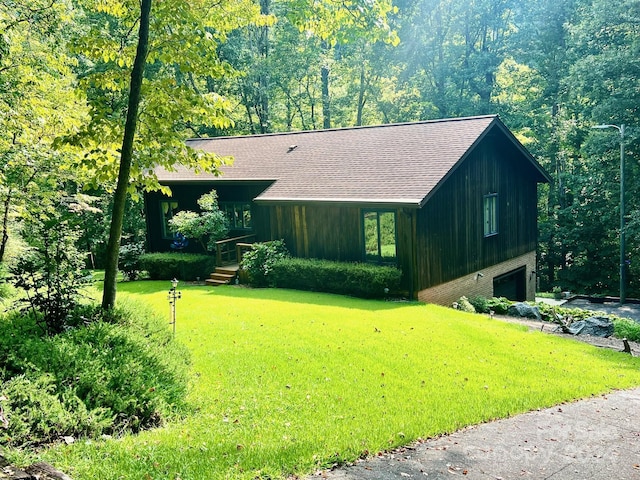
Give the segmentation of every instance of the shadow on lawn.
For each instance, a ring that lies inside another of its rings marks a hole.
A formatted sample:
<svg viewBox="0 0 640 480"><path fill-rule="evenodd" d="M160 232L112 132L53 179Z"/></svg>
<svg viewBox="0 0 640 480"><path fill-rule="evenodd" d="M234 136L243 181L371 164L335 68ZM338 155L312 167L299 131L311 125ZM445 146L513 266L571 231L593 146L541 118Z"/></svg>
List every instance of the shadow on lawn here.
<svg viewBox="0 0 640 480"><path fill-rule="evenodd" d="M272 288L254 288L233 285L214 287L190 284L180 284L177 288L183 292L183 297L191 291L196 292L200 295L210 296L218 298L225 297L237 299L244 298L254 300L277 301L292 303L338 307L370 311L380 311L419 306L423 304L416 302L392 299L386 300L372 300L340 295L336 294ZM170 288L171 284L167 281L153 281L144 280L132 282L118 282L118 290L134 295L144 295L157 293Z"/></svg>
<svg viewBox="0 0 640 480"><path fill-rule="evenodd" d="M212 290L207 294L218 297L243 298L258 300L279 301L291 303L338 307L370 311L390 310L421 305L421 303L398 300L381 300L364 299L337 294L272 288L251 288L243 286L221 286L216 288L206 287Z"/></svg>

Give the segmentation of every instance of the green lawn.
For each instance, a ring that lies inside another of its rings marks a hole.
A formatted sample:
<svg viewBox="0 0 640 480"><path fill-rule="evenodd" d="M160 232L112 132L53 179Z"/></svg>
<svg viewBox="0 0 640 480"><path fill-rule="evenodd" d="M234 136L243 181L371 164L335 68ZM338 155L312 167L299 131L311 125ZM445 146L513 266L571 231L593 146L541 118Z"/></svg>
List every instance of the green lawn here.
<svg viewBox="0 0 640 480"><path fill-rule="evenodd" d="M608 391L640 385L640 359L531 331L519 326L435 306L360 300L331 295L279 290L255 290L232 287L207 288L181 285L182 299L178 301L177 338L192 350L193 385L190 399L194 412L164 428L120 439L75 444L50 450L44 456L76 479L227 479L284 478L292 474L302 475L333 464L469 425ZM168 282L120 283L119 290L153 305L169 319Z"/></svg>

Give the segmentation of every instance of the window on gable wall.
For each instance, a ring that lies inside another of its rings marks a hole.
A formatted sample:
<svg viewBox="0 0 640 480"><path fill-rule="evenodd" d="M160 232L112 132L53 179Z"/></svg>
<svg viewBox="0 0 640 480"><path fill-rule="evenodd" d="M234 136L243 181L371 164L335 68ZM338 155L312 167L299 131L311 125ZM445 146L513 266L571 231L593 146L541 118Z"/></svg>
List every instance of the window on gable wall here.
<svg viewBox="0 0 640 480"><path fill-rule="evenodd" d="M483 196L483 203L484 235L486 237L498 234L498 193L493 193Z"/></svg>
<svg viewBox="0 0 640 480"><path fill-rule="evenodd" d="M177 213L178 209L178 201L160 201L161 218L162 220L161 224L162 232L162 237L166 239L170 239L174 237L169 226L169 220Z"/></svg>

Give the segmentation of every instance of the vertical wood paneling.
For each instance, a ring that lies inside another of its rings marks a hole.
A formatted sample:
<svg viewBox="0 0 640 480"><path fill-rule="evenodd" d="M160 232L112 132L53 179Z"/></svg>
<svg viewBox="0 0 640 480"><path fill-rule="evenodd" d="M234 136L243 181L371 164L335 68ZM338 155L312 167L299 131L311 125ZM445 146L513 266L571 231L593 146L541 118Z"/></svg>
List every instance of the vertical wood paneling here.
<svg viewBox="0 0 640 480"><path fill-rule="evenodd" d="M362 261L362 243L360 227L360 208L347 206L295 205L268 206L271 217L277 220L272 222L271 239L284 239L287 246L293 255L306 258L314 258L344 261Z"/></svg>
<svg viewBox="0 0 640 480"><path fill-rule="evenodd" d="M422 289L437 285L526 253L537 248L537 185L530 165L517 158L519 154L509 143L487 138L453 174L418 213L417 226L417 270L418 288ZM485 238L483 228L483 196L490 193L498 193L498 212L499 230L497 235Z"/></svg>

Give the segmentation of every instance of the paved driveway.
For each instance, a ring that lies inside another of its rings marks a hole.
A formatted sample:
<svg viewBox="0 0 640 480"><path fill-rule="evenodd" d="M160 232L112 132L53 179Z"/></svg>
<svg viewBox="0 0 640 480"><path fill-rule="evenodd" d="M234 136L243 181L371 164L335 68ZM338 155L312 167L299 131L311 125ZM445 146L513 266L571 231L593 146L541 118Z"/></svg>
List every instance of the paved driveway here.
<svg viewBox="0 0 640 480"><path fill-rule="evenodd" d="M602 304L597 304L591 303L586 299L575 298L577 299L571 299L562 305L562 306L573 308L578 308L595 311L599 311L625 318L629 318L640 322L640 304L632 303L628 303L621 305L616 302L606 302Z"/></svg>

